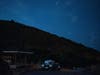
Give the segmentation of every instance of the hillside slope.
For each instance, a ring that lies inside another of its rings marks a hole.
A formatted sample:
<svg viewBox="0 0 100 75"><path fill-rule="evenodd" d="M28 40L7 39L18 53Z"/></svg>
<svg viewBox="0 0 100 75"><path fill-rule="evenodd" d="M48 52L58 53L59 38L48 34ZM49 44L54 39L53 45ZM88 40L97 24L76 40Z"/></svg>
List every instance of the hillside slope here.
<svg viewBox="0 0 100 75"><path fill-rule="evenodd" d="M90 48L84 46L84 45L76 43L71 40L61 37L57 36L58 35L51 34L42 30L38 29L34 27L30 27L23 24L12 21L10 21L0 20L0 50L17 50L30 51L34 51L36 55L35 54L35 59L37 59L37 61L44 59L46 59L50 58L55 60L62 64L63 64L63 66L71 67L74 66L88 66L94 64L92 65L99 64L100 62L100 52L97 51L97 50ZM39 58L41 59L38 59Z"/></svg>

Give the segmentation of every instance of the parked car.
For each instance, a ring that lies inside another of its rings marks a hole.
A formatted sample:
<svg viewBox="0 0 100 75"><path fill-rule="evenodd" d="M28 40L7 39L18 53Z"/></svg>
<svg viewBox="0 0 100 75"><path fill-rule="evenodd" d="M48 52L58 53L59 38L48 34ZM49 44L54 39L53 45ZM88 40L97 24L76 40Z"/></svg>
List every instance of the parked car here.
<svg viewBox="0 0 100 75"><path fill-rule="evenodd" d="M53 60L49 59L50 60L44 60L41 64L41 70L44 71L56 71L60 70L61 67L59 63L58 63Z"/></svg>

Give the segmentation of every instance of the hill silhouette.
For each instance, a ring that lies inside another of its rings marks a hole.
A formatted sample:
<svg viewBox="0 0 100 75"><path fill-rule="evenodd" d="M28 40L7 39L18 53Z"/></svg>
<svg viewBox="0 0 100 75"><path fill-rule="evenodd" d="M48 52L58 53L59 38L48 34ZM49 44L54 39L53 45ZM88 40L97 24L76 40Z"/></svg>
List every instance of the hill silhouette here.
<svg viewBox="0 0 100 75"><path fill-rule="evenodd" d="M0 50L17 50L22 51L20 50L27 51L33 51L34 53L34 58L36 62L41 60L44 59L53 59L60 63L61 64L65 67L70 67L68 68L75 66L84 67L92 65L95 65L100 63L100 52L97 51L97 50L90 48L87 47L81 44L75 42L71 40L61 37L58 36L42 30L38 29L34 27L30 27L26 25L16 22L15 23L12 19L12 21L0 20Z"/></svg>

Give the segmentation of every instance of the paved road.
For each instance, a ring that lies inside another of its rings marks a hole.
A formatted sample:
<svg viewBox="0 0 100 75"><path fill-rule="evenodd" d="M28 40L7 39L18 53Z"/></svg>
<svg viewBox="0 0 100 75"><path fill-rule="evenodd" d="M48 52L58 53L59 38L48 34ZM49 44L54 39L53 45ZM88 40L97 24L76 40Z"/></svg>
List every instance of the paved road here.
<svg viewBox="0 0 100 75"><path fill-rule="evenodd" d="M29 70L29 68L26 68L26 69L25 68L21 70L18 69L18 71L15 71L15 74L14 75L100 75L100 69L99 69L100 67L99 68L95 68L93 70L92 69L90 70L89 69L85 69L85 70L74 70L69 72L52 72L50 71L50 72L46 72L46 71L39 71L39 70L37 70L33 72L33 70ZM25 70L24 70L25 69ZM17 73L18 72L18 73Z"/></svg>
<svg viewBox="0 0 100 75"><path fill-rule="evenodd" d="M28 73L24 73L20 75L91 75L93 74L82 72L28 72L30 73L26 72Z"/></svg>

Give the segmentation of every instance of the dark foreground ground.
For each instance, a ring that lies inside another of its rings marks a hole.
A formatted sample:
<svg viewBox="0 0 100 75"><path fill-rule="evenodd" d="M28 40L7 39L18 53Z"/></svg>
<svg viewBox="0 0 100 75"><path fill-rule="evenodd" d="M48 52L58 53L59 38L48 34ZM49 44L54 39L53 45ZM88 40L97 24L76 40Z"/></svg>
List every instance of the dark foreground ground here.
<svg viewBox="0 0 100 75"><path fill-rule="evenodd" d="M100 75L100 73L94 73L82 72L31 72L29 73L23 73L20 75Z"/></svg>
<svg viewBox="0 0 100 75"><path fill-rule="evenodd" d="M80 70L66 71L51 71L45 72L47 71L34 70L34 71L26 67L25 69L25 67L21 69L16 69L18 70L13 71L13 75L100 75L100 65L98 65L92 69L88 68Z"/></svg>

